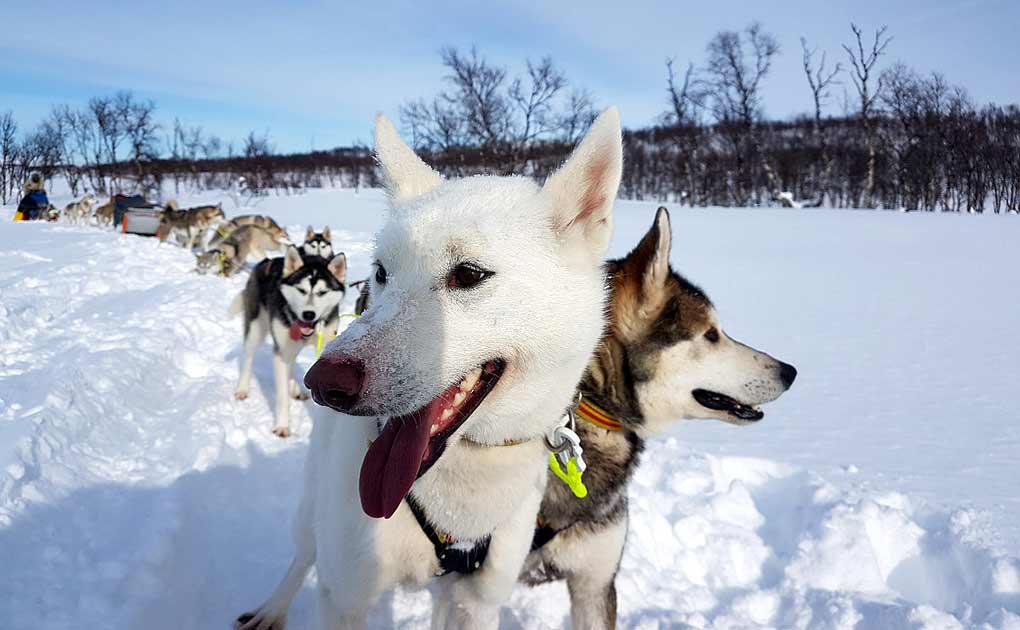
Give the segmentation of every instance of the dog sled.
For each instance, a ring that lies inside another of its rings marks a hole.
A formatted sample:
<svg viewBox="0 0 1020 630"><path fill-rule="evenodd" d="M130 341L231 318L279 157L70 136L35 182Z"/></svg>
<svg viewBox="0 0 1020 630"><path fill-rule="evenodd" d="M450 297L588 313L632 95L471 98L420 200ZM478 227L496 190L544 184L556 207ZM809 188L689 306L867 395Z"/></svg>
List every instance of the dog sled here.
<svg viewBox="0 0 1020 630"><path fill-rule="evenodd" d="M152 236L157 233L162 215L162 208L157 204L147 202L143 197L138 195L128 196L119 194L114 196L113 223L120 226L122 233Z"/></svg>

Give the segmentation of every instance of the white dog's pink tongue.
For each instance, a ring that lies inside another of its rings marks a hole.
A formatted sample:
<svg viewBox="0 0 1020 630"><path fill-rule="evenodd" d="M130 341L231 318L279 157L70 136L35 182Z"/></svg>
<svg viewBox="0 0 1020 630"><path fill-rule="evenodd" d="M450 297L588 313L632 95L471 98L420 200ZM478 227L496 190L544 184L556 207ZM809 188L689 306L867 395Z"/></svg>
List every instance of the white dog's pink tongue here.
<svg viewBox="0 0 1020 630"><path fill-rule="evenodd" d="M383 429L380 435L371 445L364 459L360 474L359 488L363 510L368 516L376 518L389 518L395 512L415 481L429 441L433 407L438 403L434 401L424 409L404 417L391 419Z"/></svg>

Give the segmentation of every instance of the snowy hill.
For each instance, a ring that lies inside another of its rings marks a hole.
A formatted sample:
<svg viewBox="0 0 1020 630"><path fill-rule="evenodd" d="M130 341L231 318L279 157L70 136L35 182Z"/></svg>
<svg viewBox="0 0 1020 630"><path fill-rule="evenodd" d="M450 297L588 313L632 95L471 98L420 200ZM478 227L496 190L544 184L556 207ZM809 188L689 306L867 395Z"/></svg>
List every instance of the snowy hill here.
<svg viewBox="0 0 1020 630"><path fill-rule="evenodd" d="M796 365L801 377L756 426L739 428L717 423L683 423L650 445L632 492L632 527L618 587L623 628L1020 628L1020 497L1016 462L1020 447L1016 393L1020 300L1015 281L1020 224L1016 217L923 215L847 211L674 209L674 265L709 292L730 335ZM260 602L281 576L290 555L289 522L298 497L309 426L305 403L292 402L297 436L285 441L271 436L272 380L268 346L256 359L256 385L245 403L231 399L239 361L240 323L225 312L244 281L194 275L191 253L144 238L67 225L11 223L9 207L0 213L0 627L21 630L45 628L226 628L235 614ZM336 247L348 254L352 280L368 274L372 233L383 217L380 192L338 190L263 199L258 207L299 235L307 223L332 225ZM562 584L518 591L502 619L506 628L565 628L568 601ZM399 593L379 607L372 628L428 626L428 594ZM626 252L649 226L656 205L621 202L612 253ZM290 616L291 628L315 627L313 590L307 584ZM182 203L220 200L209 194Z"/></svg>

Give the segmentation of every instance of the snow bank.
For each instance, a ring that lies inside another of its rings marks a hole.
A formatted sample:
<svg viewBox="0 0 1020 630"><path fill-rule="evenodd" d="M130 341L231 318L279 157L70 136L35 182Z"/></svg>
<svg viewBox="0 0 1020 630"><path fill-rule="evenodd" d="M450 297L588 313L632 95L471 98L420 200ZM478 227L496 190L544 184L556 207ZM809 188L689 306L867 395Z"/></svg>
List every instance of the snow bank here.
<svg viewBox="0 0 1020 630"><path fill-rule="evenodd" d="M686 422L650 445L632 489L632 525L618 585L623 628L1020 628L1020 560L1012 528L1020 516L1015 489L1018 434L1011 400L1016 376L1016 294L1003 289L1018 231L1014 221L869 213L753 211L674 211L676 264L713 295L732 334L797 365L802 377L755 428ZM290 554L289 523L297 498L308 429L307 403L292 403L298 438L282 441L269 434L273 404L268 346L256 357L256 386L246 403L231 399L239 358L240 322L226 318L227 305L244 282L191 274L194 259L180 249L92 228L0 222L0 625L6 628L226 628L234 614L261 601L282 574ZM300 233L305 223L332 224L338 249L348 252L353 279L368 274L372 232L383 216L379 191L332 191L264 200L259 207ZM506 628L563 628L569 604L564 586L519 589L502 619ZM428 620L429 594L399 592L380 606L372 627L422 627ZM653 204L622 203L614 252L632 247L651 219ZM295 629L315 626L311 584L300 593L290 620Z"/></svg>

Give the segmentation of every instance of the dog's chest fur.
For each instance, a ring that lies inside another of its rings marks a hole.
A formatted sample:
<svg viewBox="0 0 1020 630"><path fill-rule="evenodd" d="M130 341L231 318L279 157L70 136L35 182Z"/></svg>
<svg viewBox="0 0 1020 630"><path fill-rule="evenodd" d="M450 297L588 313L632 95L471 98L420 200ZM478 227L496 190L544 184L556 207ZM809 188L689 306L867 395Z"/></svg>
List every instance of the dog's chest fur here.
<svg viewBox="0 0 1020 630"><path fill-rule="evenodd" d="M544 446L539 439L511 446L479 446L462 440L449 447L437 464L414 483L411 493L434 525L458 540L478 540L486 536L512 512L518 509L523 498L532 493L542 493L545 486Z"/></svg>

